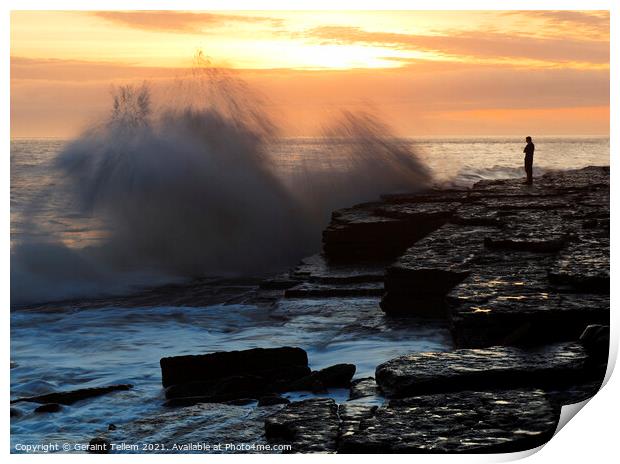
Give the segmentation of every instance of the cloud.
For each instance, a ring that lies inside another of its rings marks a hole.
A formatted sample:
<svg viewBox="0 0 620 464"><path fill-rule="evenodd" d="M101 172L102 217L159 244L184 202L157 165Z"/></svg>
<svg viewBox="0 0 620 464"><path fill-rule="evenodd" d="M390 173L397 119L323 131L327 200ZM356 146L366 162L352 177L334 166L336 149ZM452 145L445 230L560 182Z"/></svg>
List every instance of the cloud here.
<svg viewBox="0 0 620 464"><path fill-rule="evenodd" d="M547 38L481 31L475 32L453 32L448 35L422 35L367 31L357 27L341 26L322 26L305 31L306 38L324 43L347 45L360 44L414 51L431 52L454 57L462 57L486 59L516 59L539 60L558 62L580 62L602 64L609 62L609 42L605 40L578 40L559 37Z"/></svg>
<svg viewBox="0 0 620 464"><path fill-rule="evenodd" d="M149 31L160 32L189 33L189 34L202 33L207 27L219 27L233 22L254 23L268 23L275 27L282 25L282 19L268 17L209 13L202 12L198 13L178 11L97 11L92 14L98 17L127 27Z"/></svg>
<svg viewBox="0 0 620 464"><path fill-rule="evenodd" d="M590 37L605 38L609 36L610 20L609 11L585 11L563 10L536 10L532 11L513 11L503 13L508 16L519 16L528 19L539 19L544 21L546 28L555 29L556 34L559 31Z"/></svg>

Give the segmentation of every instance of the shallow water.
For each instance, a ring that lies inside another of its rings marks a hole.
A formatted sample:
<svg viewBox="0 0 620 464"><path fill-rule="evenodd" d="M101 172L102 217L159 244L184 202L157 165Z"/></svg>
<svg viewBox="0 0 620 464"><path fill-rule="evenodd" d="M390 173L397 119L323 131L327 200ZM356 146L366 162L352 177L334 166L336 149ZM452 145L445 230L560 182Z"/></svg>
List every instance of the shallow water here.
<svg viewBox="0 0 620 464"><path fill-rule="evenodd" d="M85 400L63 408L58 414L33 414L36 404L20 403L15 405L24 415L12 421L11 445L44 443L52 441L86 443L93 437L105 431L110 422L119 427L150 415L176 414L161 405L164 401L159 364L160 357L259 347L298 346L307 351L311 368L318 369L342 362L354 363L357 367L356 378L373 376L375 367L382 362L406 352L447 350L451 345L448 329L443 324L412 319L396 321L385 318L378 306L378 299L353 298L333 300L282 300L273 309L248 305L216 305L208 307L104 307L96 309L69 308L58 311L14 311L11 316L11 360L17 366L11 369L11 399L55 391L123 383L133 383L134 389ZM239 407L227 420L233 423L254 410L254 406ZM329 394L339 402L347 401L349 391L336 389ZM182 411L173 417L179 430L187 426ZM122 439L130 443L144 437L134 436L130 425ZM312 396L304 393L290 393L291 399Z"/></svg>

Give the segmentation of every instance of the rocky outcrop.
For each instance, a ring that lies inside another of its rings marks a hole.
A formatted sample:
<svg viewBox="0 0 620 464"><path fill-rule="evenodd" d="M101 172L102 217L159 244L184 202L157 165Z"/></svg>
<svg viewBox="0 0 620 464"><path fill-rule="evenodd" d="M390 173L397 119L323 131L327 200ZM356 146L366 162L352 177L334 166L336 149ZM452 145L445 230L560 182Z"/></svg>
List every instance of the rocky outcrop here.
<svg viewBox="0 0 620 464"><path fill-rule="evenodd" d="M370 418L362 419L358 430L343 436L338 449L340 453L500 453L522 451L542 445L551 438L556 428L558 415L541 390L507 390L495 392L475 392L469 391L421 396L392 401L386 406L379 407Z"/></svg>

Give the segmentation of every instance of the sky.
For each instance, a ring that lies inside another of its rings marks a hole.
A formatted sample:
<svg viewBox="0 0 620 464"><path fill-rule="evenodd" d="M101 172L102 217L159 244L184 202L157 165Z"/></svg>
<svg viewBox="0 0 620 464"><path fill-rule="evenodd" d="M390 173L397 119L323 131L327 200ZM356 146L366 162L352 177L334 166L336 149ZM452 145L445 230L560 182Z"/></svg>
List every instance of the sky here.
<svg viewBox="0 0 620 464"><path fill-rule="evenodd" d="M556 135L607 135L609 131L609 13L604 11L360 11L290 12L274 11L12 11L11 16L11 137L72 137L109 114L114 86L148 82L160 104L172 98L179 82L190 75L199 49L217 68L228 68L261 96L266 109L286 135L315 135L334 111L359 109L375 111L397 134L405 136Z"/></svg>

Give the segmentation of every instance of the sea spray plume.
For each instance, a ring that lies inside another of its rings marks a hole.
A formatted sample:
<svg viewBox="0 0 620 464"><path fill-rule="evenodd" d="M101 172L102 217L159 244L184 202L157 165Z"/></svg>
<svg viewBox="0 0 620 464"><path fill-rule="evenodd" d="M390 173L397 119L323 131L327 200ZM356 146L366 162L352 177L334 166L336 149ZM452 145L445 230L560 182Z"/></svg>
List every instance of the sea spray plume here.
<svg viewBox="0 0 620 464"><path fill-rule="evenodd" d="M142 90L122 88L110 123L72 144L59 156L57 166L67 182L70 194L79 200L83 208L105 222L111 233L104 244L106 259L125 269L149 269L182 276L262 273L290 262L291 253L298 254L304 234L303 218L294 202L277 180L265 152L265 139L271 136L270 126L260 121L257 109L236 112L238 95L223 95L229 104L220 111L212 102L202 107L164 110L151 124L144 123L140 101L149 101Z"/></svg>
<svg viewBox="0 0 620 464"><path fill-rule="evenodd" d="M287 188L276 174L278 163L269 151L278 142L276 129L262 109L261 101L237 78L220 69L197 69L193 78L182 87L187 91L163 108L154 111L148 86L122 87L115 96L109 117L66 146L54 163L58 180L53 193L65 196L67 207L80 216L88 215L106 235L97 244L82 249L64 245L62 237L49 236L45 243L22 243L12 251L12 303L19 303L126 292L137 286L208 275L261 275L292 266L298 259L319 249L320 231L326 224L331 210L376 198L380 193L421 188L431 179L410 149L393 137L389 130L370 114L345 112L323 137L324 157L320 166L300 164Z"/></svg>
<svg viewBox="0 0 620 464"><path fill-rule="evenodd" d="M321 140L326 150L319 166L305 165L298 173L297 189L304 185L306 191L301 195L305 200L305 205L324 221L333 209L347 207L359 202L376 200L382 193L411 192L429 187L433 181L432 173L420 160L415 152L411 142L398 139L389 127L375 115L365 111L342 111L331 123L323 128Z"/></svg>

